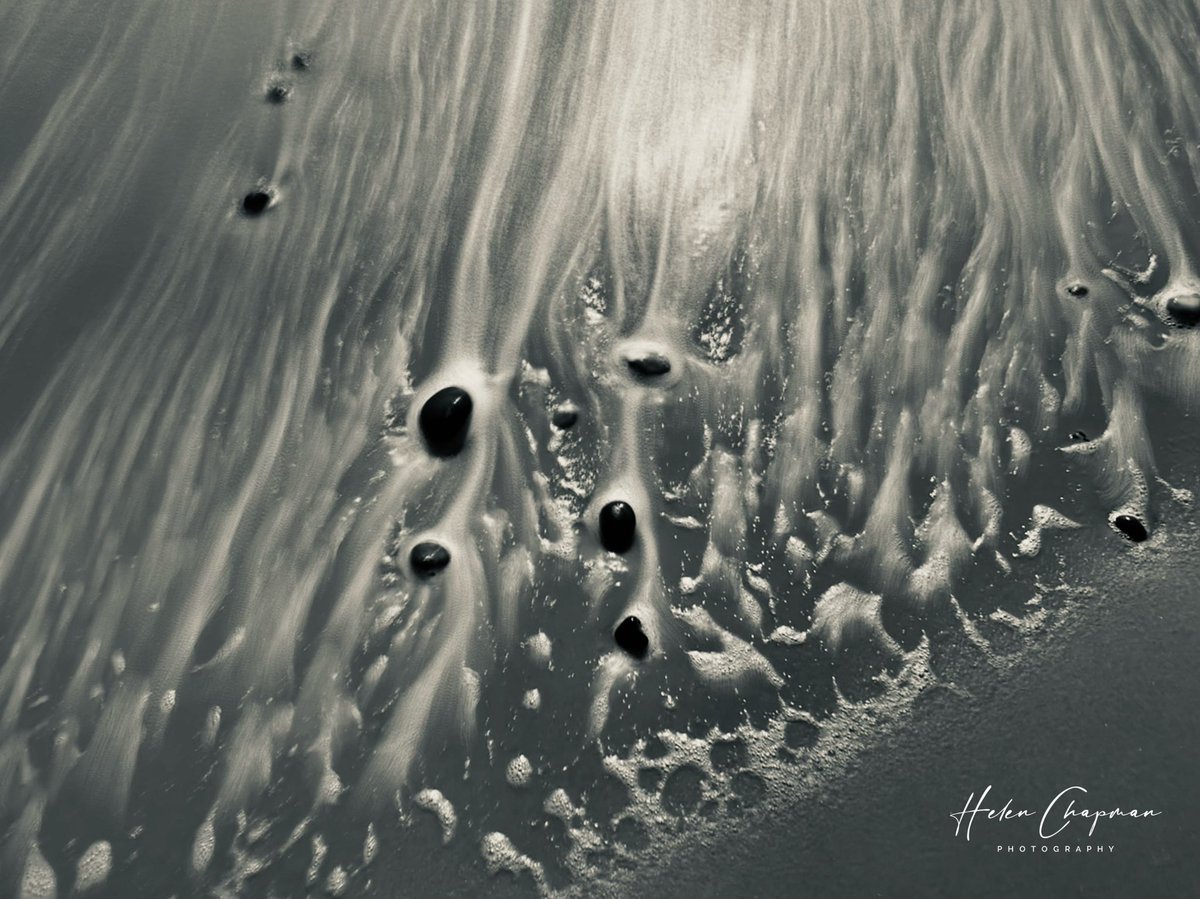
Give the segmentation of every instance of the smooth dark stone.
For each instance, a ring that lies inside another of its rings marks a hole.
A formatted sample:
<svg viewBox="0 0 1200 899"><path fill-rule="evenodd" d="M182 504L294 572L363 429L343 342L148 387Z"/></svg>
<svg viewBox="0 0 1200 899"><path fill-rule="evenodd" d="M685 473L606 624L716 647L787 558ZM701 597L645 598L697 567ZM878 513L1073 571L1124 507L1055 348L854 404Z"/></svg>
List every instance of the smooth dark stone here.
<svg viewBox="0 0 1200 899"><path fill-rule="evenodd" d="M1088 439L1086 433L1082 431L1074 431L1069 436L1072 441L1081 442L1086 442Z"/></svg>
<svg viewBox="0 0 1200 899"><path fill-rule="evenodd" d="M1142 521L1135 516L1127 515L1118 515L1113 520L1114 527L1122 533L1125 537L1133 542L1138 543L1145 541L1149 535Z"/></svg>
<svg viewBox="0 0 1200 899"><path fill-rule="evenodd" d="M642 628L640 620L634 616L629 616L620 623L614 632L614 640L619 647L636 658L644 659L648 653L649 647L649 641Z"/></svg>
<svg viewBox="0 0 1200 899"><path fill-rule="evenodd" d="M439 543L428 541L416 544L413 548L410 555L410 559L413 570L419 577L430 578L436 575L449 565L451 557L449 551Z"/></svg>
<svg viewBox="0 0 1200 899"><path fill-rule="evenodd" d="M266 98L268 102L275 104L282 104L287 100L291 92L289 87L283 84L270 84L266 91Z"/></svg>
<svg viewBox="0 0 1200 899"><path fill-rule="evenodd" d="M553 426L561 430L570 429L578 421L578 412L570 408L561 408L554 411L551 420Z"/></svg>
<svg viewBox="0 0 1200 899"><path fill-rule="evenodd" d="M1172 322L1177 326L1191 328L1200 324L1200 295L1191 294L1171 297L1166 303L1166 311Z"/></svg>
<svg viewBox="0 0 1200 899"><path fill-rule="evenodd" d="M636 515L631 506L623 501L614 501L604 505L599 514L599 526L600 540L605 549L617 553L626 553L633 547L636 531Z"/></svg>
<svg viewBox="0 0 1200 899"><path fill-rule="evenodd" d="M419 415L419 427L430 452L438 456L454 456L463 449L468 435L473 406L473 401L467 392L458 387L451 386L442 389L429 398L423 406Z"/></svg>
<svg viewBox="0 0 1200 899"><path fill-rule="evenodd" d="M242 204L242 209L245 214L251 216L256 216L260 215L268 209L271 203L271 196L268 192L260 190L249 192L243 199Z"/></svg>
<svg viewBox="0 0 1200 899"><path fill-rule="evenodd" d="M669 359L661 355L652 353L642 357L626 359L627 364L631 370L640 375L648 377L662 376L670 372L671 366Z"/></svg>
<svg viewBox="0 0 1200 899"><path fill-rule="evenodd" d="M1089 291L1085 285L1077 283L1073 283L1066 288L1068 294L1073 297L1080 298L1086 297L1088 295Z"/></svg>

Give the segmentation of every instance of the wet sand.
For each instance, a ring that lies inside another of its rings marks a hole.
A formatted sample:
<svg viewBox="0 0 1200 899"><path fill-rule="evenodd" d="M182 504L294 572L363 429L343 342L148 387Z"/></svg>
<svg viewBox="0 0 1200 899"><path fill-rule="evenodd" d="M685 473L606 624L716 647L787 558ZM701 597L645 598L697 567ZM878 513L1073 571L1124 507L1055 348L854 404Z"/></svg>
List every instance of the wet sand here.
<svg viewBox="0 0 1200 899"><path fill-rule="evenodd" d="M948 816L979 777L1036 800L1063 777L1190 807L1194 644L1194 414L1200 394L1197 7L1189 2L999 6L990 3L600 4L160 4L120 2L104 12L70 1L0 5L0 304L0 888L0 892L184 895L619 893L645 887L725 893L1099 892L1192 890L1184 809L1147 823L1114 859L1058 866L969 853L947 834Z"/></svg>

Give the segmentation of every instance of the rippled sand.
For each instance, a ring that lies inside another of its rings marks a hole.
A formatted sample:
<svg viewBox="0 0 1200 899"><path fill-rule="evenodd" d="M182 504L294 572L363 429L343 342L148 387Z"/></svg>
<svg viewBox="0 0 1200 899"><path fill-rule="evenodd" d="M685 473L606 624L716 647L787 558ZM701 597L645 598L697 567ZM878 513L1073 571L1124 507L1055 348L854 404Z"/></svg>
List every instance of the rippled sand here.
<svg viewBox="0 0 1200 899"><path fill-rule="evenodd" d="M695 829L746 830L763 807L813 799L859 749L894 732L930 691L956 691L967 667L1003 675L1095 589L1056 549L1082 531L1088 552L1153 559L1191 519L1190 477L1157 461L1196 408L1199 382L1200 11L1189 2L692 4L118 3L104 10L69 0L0 7L0 380L0 824L0 891L46 896L87 889L123 895L420 895L422 866L461 872L465 891L504 871L539 891L613 892Z"/></svg>

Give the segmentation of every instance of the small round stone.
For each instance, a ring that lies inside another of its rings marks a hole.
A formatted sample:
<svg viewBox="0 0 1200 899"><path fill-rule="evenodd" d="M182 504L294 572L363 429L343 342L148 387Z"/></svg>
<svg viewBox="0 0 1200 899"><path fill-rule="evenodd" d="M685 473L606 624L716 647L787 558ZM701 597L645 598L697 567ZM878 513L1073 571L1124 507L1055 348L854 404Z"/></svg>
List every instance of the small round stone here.
<svg viewBox="0 0 1200 899"><path fill-rule="evenodd" d="M459 387L445 387L429 398L423 406L419 415L419 427L428 448L435 456L454 456L463 449L468 435L473 406L473 402L469 394Z"/></svg>
<svg viewBox="0 0 1200 899"><path fill-rule="evenodd" d="M646 377L655 377L664 375L670 372L671 366L669 359L663 355L655 353L649 353L642 356L630 358L626 360L628 367L637 374Z"/></svg>
<svg viewBox="0 0 1200 899"><path fill-rule="evenodd" d="M271 204L272 197L267 191L261 190L256 190L249 193L243 198L241 206L244 213L249 216L258 216L265 212Z"/></svg>
<svg viewBox="0 0 1200 899"><path fill-rule="evenodd" d="M1166 311L1173 324L1180 327L1192 328L1200 324L1200 294L1187 294L1170 297L1166 303Z"/></svg>
<svg viewBox="0 0 1200 899"><path fill-rule="evenodd" d="M449 551L439 543L431 541L424 541L415 545L410 554L410 559L413 570L420 578L431 578L435 576L449 565L451 558Z"/></svg>
<svg viewBox="0 0 1200 899"><path fill-rule="evenodd" d="M561 430L567 430L574 426L578 420L578 413L575 409L568 406L564 406L555 410L552 415L551 422L554 427Z"/></svg>
<svg viewBox="0 0 1200 899"><path fill-rule="evenodd" d="M291 58L291 65L293 69L298 71L307 70L311 65L311 55L307 52L296 52Z"/></svg>
<svg viewBox="0 0 1200 899"><path fill-rule="evenodd" d="M636 531L636 516L634 510L628 503L618 500L606 504L599 513L599 531L601 544L609 551L621 554L628 552L633 547Z"/></svg>
<svg viewBox="0 0 1200 899"><path fill-rule="evenodd" d="M614 632L614 640L621 649L638 659L644 659L648 653L649 647L649 641L643 630L640 620L635 616L629 616L618 625Z"/></svg>
<svg viewBox="0 0 1200 899"><path fill-rule="evenodd" d="M1087 296L1089 292L1088 288L1084 285L1080 283L1072 283L1066 287L1066 291L1071 297L1082 298Z"/></svg>
<svg viewBox="0 0 1200 899"><path fill-rule="evenodd" d="M282 104L287 100L291 92L290 88L286 84L278 83L273 83L267 86L265 97L269 103L276 104Z"/></svg>
<svg viewBox="0 0 1200 899"><path fill-rule="evenodd" d="M1146 528L1142 521L1135 516L1124 514L1115 516L1112 520L1113 526L1123 535L1132 542L1139 543L1145 541L1149 536Z"/></svg>

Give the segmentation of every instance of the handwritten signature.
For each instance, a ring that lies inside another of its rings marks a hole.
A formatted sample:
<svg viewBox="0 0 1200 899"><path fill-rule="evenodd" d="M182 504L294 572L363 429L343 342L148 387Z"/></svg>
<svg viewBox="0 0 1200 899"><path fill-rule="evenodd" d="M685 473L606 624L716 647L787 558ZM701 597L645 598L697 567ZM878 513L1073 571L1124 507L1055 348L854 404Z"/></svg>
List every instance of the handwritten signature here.
<svg viewBox="0 0 1200 899"><path fill-rule="evenodd" d="M1050 839L1060 834L1073 823L1090 821L1088 836L1093 836L1099 820L1123 818L1143 819L1159 816L1163 812L1150 809L1139 810L1116 807L1109 809L1097 809L1077 808L1074 793L1087 794L1087 790L1083 786L1074 785L1063 790L1041 811L1038 826L1038 835L1044 839ZM1011 797L1000 807L985 807L984 803L992 789L990 784L977 798L973 791L961 811L950 815L956 822L955 836L965 835L966 840L970 842L972 827L977 817L981 815L987 820L1004 821L1038 817L1038 812L1027 809L1014 807L1014 801Z"/></svg>

